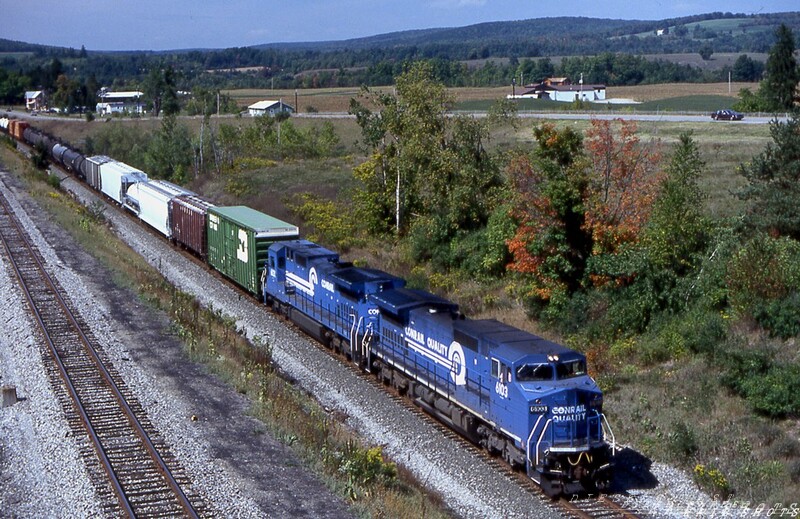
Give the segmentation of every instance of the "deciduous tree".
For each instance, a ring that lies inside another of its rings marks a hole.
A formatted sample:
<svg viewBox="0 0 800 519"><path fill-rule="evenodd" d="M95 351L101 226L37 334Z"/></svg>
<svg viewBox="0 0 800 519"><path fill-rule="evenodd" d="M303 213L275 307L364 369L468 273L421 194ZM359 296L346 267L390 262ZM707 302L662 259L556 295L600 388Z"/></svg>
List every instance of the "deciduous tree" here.
<svg viewBox="0 0 800 519"><path fill-rule="evenodd" d="M531 156L518 156L509 164L508 173L514 197L514 207L512 214L518 223L516 233L508 243L512 259L509 269L526 275L528 282L527 295L538 301L549 302L554 297L571 294L581 287L588 258L592 250L591 235L585 228L585 201L587 194L586 162L583 152L581 135L570 128L558 130L551 124L544 124L533 129L538 146Z"/></svg>
<svg viewBox="0 0 800 519"><path fill-rule="evenodd" d="M594 119L587 133L585 145L591 167L586 201L586 225L592 235L594 246L593 254L613 253L622 245L636 240L649 215L658 190L658 185L661 178L657 170L660 154L658 143L642 143L636 134L637 124L632 121L617 120L618 132L614 128L610 121Z"/></svg>
<svg viewBox="0 0 800 519"><path fill-rule="evenodd" d="M493 209L492 194L501 182L496 164L483 145L488 136L484 122L462 117L451 118L446 114L454 101L442 83L435 80L432 63L420 62L412 65L397 78L395 94L364 89L360 100L352 100L350 109L362 130L363 143L371 153L371 158L356 170L355 175L361 182L361 192L355 199L362 204L359 210L372 213L364 220L371 222L372 231L387 231L393 227L396 235L403 235L413 230L415 243L425 243L425 247L415 247L416 252L423 257L431 257L433 251L442 250L461 231L473 230L485 224ZM393 215L393 222L385 220L387 213ZM440 259L447 263L446 254L442 254Z"/></svg>

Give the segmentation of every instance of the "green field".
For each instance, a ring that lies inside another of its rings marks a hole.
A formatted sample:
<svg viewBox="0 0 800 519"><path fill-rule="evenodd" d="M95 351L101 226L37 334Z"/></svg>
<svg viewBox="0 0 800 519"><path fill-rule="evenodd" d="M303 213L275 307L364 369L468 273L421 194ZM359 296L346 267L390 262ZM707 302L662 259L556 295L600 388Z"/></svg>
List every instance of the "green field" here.
<svg viewBox="0 0 800 519"><path fill-rule="evenodd" d="M711 112L719 109L730 108L736 99L729 96L717 95L690 95L663 99L636 104L622 104L612 105L589 103L585 103L580 107L580 111L599 112L617 111L628 112L659 112L663 111L676 112ZM575 110L575 106L571 103L537 99L521 99L516 102L518 111L550 111L554 112ZM492 100L471 100L457 103L455 107L456 111L488 111L497 102Z"/></svg>

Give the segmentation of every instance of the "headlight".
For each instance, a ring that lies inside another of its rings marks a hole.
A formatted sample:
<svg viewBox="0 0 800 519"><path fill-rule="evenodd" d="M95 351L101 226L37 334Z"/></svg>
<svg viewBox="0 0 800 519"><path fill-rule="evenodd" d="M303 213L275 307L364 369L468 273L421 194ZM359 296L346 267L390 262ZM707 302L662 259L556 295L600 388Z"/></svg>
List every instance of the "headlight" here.
<svg viewBox="0 0 800 519"><path fill-rule="evenodd" d="M589 405L590 408L598 408L602 407L603 403L603 395L598 395L600 396L596 396L590 400Z"/></svg>

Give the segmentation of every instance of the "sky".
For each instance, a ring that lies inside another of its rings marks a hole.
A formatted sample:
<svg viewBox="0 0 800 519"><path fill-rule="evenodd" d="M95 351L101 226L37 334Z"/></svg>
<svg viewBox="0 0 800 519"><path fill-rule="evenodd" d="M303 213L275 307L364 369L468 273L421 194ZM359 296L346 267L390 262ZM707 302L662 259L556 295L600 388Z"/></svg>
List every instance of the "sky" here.
<svg viewBox="0 0 800 519"><path fill-rule="evenodd" d="M798 0L597 0L544 2L531 0L288 0L280 2L263 0L0 0L0 38L40 44L95 50L162 50L196 48L229 48L281 42L308 42L351 39L398 31L442 27L457 27L492 21L568 16L633 20L658 20L713 12L754 13L800 11Z"/></svg>

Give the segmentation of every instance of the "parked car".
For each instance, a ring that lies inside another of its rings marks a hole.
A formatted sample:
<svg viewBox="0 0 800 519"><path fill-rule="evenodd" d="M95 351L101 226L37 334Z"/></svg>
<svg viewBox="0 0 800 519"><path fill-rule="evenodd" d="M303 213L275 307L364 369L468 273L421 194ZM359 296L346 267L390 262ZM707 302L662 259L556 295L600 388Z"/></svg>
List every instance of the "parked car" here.
<svg viewBox="0 0 800 519"><path fill-rule="evenodd" d="M742 120L744 116L740 113L733 110L727 109L717 110L711 114L712 119L717 120L726 120L735 121Z"/></svg>

